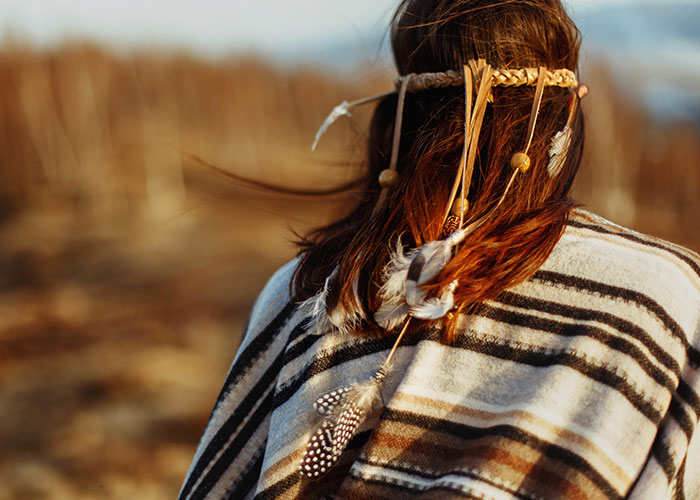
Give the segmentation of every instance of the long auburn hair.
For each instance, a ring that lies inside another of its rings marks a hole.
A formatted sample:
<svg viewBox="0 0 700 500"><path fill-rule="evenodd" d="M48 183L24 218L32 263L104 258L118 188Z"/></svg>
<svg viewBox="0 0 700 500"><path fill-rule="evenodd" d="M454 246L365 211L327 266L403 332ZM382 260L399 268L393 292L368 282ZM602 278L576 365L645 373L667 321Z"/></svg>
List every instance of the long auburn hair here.
<svg viewBox="0 0 700 500"><path fill-rule="evenodd" d="M442 218L459 163L464 139L464 91L461 87L420 91L406 96L398 164L399 182L391 190L381 212L372 218L372 211L380 192L378 173L388 168L397 102L396 95L387 96L378 103L372 117L367 148L367 167L362 194L344 218L312 231L299 242L300 260L291 284L293 298L299 302L316 294L334 269L338 267L327 303L329 309L339 304L351 308L354 278L358 276L358 294L367 320L361 333L387 334L370 318L379 306L377 292L382 283L382 272L398 239L408 248L442 237ZM443 323L448 341L454 337L458 314L529 278L541 266L559 240L574 202L567 196L581 159L583 144L583 117L578 107L571 126L573 134L569 152L561 174L551 179L547 172L548 154L552 137L565 126L573 97L568 88L546 87L529 155L533 161L529 172L519 175L501 207L465 241L436 281L425 288L435 294L458 277L460 283L455 291L456 312L436 321ZM580 40L578 31L558 0L402 0L391 25L391 41L398 74L459 70L467 60L483 58L495 68L547 67L577 69ZM470 192L468 219L474 219L487 212L501 196L512 170L508 164L513 153L524 150L534 87L495 88L484 119Z"/></svg>

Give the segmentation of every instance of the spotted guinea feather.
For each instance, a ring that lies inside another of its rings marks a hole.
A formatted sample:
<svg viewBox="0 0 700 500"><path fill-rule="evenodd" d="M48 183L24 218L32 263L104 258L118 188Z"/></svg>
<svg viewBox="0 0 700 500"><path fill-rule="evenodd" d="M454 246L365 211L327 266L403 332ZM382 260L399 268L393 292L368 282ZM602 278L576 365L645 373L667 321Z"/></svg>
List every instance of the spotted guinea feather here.
<svg viewBox="0 0 700 500"><path fill-rule="evenodd" d="M314 433L309 441L298 469L305 476L310 479L317 479L327 472L338 460L381 395L380 388L383 381L386 376L385 368L380 368L370 380L352 386L333 390L318 398L314 404L316 411L325 417L318 428Z"/></svg>

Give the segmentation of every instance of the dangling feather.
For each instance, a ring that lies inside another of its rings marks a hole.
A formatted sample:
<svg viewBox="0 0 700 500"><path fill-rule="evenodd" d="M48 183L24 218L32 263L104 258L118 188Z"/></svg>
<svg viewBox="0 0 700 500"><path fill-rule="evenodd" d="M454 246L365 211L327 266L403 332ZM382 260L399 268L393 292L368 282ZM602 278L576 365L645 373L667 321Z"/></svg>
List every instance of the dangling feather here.
<svg viewBox="0 0 700 500"><path fill-rule="evenodd" d="M326 131L339 117L344 116L351 116L349 109L351 107L351 103L344 101L335 107L327 117L324 122L319 129L316 134L314 142L312 146L312 151L315 150L321 138Z"/></svg>
<svg viewBox="0 0 700 500"><path fill-rule="evenodd" d="M341 303L336 304L334 308L327 308L326 313L329 321L343 334L348 334L359 326L365 318L359 297L359 274L354 277L352 288L352 296L350 300L349 308L347 308ZM337 275L332 275L332 279L337 279Z"/></svg>
<svg viewBox="0 0 700 500"><path fill-rule="evenodd" d="M374 315L375 321L383 328L391 330L399 326L409 315L424 319L437 319L445 315L454 305L454 290L457 285L456 281L452 283L441 293L440 297L427 298L422 286L437 276L451 259L455 248L474 229L472 225L454 232L444 239L429 242L405 254L400 240L383 272L384 284L379 291L379 298L383 301Z"/></svg>
<svg viewBox="0 0 700 500"><path fill-rule="evenodd" d="M548 153L550 158L547 169L550 177L556 177L561 171L566 160L572 137L572 129L567 125L560 131L555 134L551 141L551 146Z"/></svg>
<svg viewBox="0 0 700 500"><path fill-rule="evenodd" d="M407 275L405 287L405 296L408 306L413 309L423 305L426 295L422 286L438 276L453 256L454 247L461 243L468 233L468 227L456 231L446 238L442 240L431 241L422 246L419 252L412 259Z"/></svg>
<svg viewBox="0 0 700 500"><path fill-rule="evenodd" d="M405 282L410 264L413 257L418 253L419 249L414 249L405 254L400 238L398 239L396 249L390 253L390 259L384 268L382 275L384 283L378 292L381 299L386 302L390 302L403 301L405 294Z"/></svg>
<svg viewBox="0 0 700 500"><path fill-rule="evenodd" d="M348 333L354 329L365 319L360 302L358 292L358 276L353 282L353 295L349 310L340 303L329 309L328 298L332 286L337 286L337 281L338 267L326 278L324 286L318 293L300 304L300 308L309 318L306 331L313 335L320 335L331 330L336 329L342 333Z"/></svg>
<svg viewBox="0 0 700 500"><path fill-rule="evenodd" d="M345 387L331 391L318 398L314 404L315 410L325 417L309 441L301 462L298 468L303 475L311 479L317 479L328 471L338 460L350 441L371 411L381 396L381 386L386 376L386 368L384 364L370 380L356 384L351 387Z"/></svg>
<svg viewBox="0 0 700 500"><path fill-rule="evenodd" d="M332 329L333 325L330 321L326 312L326 306L332 274L326 278L324 286L317 294L309 298L300 304L299 309L305 313L309 319L305 330L312 335L320 335Z"/></svg>
<svg viewBox="0 0 700 500"><path fill-rule="evenodd" d="M395 251L391 252L389 261L383 269L383 279L384 283L378 292L378 296L381 300L381 305L374 315L374 320L383 328L390 331L397 327L404 322L408 314L408 307L405 301L406 287L406 280L412 257L418 253L419 249L414 249L406 253L399 237Z"/></svg>
<svg viewBox="0 0 700 500"><path fill-rule="evenodd" d="M366 104L381 99L395 92L392 91L359 99L351 102L344 101L333 109L317 132L312 147L312 151L315 150L321 138L328 128L341 116L352 116L349 111L352 108L356 106Z"/></svg>
<svg viewBox="0 0 700 500"><path fill-rule="evenodd" d="M454 292L458 284L458 280L453 280L442 292L439 298L435 297L427 299L417 305L409 307L409 313L414 317L428 320L439 319L449 312L454 306Z"/></svg>
<svg viewBox="0 0 700 500"><path fill-rule="evenodd" d="M405 301L399 302L383 302L379 308L374 314L374 320L384 329L388 331L393 330L402 324L406 319L409 313L409 308Z"/></svg>

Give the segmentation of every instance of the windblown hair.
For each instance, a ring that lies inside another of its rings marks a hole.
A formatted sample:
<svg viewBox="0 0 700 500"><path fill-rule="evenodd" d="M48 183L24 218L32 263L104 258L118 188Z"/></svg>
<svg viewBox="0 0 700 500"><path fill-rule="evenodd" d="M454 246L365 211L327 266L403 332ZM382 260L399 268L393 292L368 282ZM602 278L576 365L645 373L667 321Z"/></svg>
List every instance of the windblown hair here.
<svg viewBox="0 0 700 500"><path fill-rule="evenodd" d="M381 211L372 218L372 211L381 190L377 180L380 172L388 167L397 102L396 94L381 99L374 111L368 143L367 169L362 197L344 218L311 232L299 242L301 259L291 284L295 300L305 300L322 288L327 277L337 268L335 283L331 283L327 306L352 307L353 283L358 276L358 294L367 320L363 326L365 333L387 334L370 319L379 306L377 292L382 283L382 271L398 238L405 247L414 247L441 237L444 212L460 161L464 138L464 88L427 89L406 96L398 165L400 180L390 191ZM455 292L456 313L468 311L471 306L495 297L506 288L528 279L541 266L559 240L574 202L567 196L581 159L583 144L583 117L578 106L572 124L572 141L562 172L552 179L547 173L548 155L552 137L566 125L573 94L566 88L546 87L529 155L533 161L530 170L517 178L501 207L458 248L458 252L434 283L425 288L435 294L457 278L460 282ZM392 49L399 74L460 70L467 60L483 58L495 68L547 67L576 70L581 37L558 0L404 0L397 10L391 28ZM514 153L524 150L534 87L495 87L484 119L470 192L468 221L485 214L499 199L512 172L508 162ZM458 313L437 320L443 323L448 341L454 334Z"/></svg>

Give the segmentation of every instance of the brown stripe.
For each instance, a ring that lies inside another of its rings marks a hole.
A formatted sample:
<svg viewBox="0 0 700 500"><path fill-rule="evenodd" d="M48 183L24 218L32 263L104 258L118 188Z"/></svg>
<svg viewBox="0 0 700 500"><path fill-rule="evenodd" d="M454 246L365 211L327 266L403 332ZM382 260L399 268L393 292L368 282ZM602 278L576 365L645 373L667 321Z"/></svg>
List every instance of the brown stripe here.
<svg viewBox="0 0 700 500"><path fill-rule="evenodd" d="M301 461L305 448L300 448L281 459L266 469L261 477L260 482L261 485L268 485L273 483L281 477L289 475L295 471Z"/></svg>
<svg viewBox="0 0 700 500"><path fill-rule="evenodd" d="M397 500L397 498L405 499L409 498L413 499L417 498L416 494L412 494L407 490L397 485L391 485L384 483L373 483L348 477L339 490L334 498L342 500ZM399 497L397 490L401 492Z"/></svg>
<svg viewBox="0 0 700 500"><path fill-rule="evenodd" d="M508 478L513 488L537 496L547 496L555 492L562 498L581 500L603 500L607 498L592 481L580 473L555 460L549 458L521 443L502 437L489 436L475 440L463 440L456 436L392 422L385 422L374 432L369 448L362 454L366 457L379 457L379 465L386 463L388 467L395 466L415 469L415 464L424 464L425 470L439 476L455 472L472 470L486 478Z"/></svg>
<svg viewBox="0 0 700 500"><path fill-rule="evenodd" d="M587 451L586 456L592 455L612 474L605 474L606 478L613 482L618 491L624 491L625 486L631 483L632 479L621 467L596 445L583 436L568 429L562 428L534 414L520 410L514 410L498 413L494 413L483 410L479 410L422 396L397 392L392 398L392 406L398 403L410 411L416 411L416 405L455 413L488 423L505 418L528 422L544 430L555 437L552 441L561 444L562 439L575 444L583 451Z"/></svg>
<svg viewBox="0 0 700 500"><path fill-rule="evenodd" d="M512 487L531 495L545 496L555 491L563 498L578 500L605 499L605 495L584 475L520 443L505 438L490 436L481 439L466 441L454 436L396 423L384 423L372 437L369 449L362 454L368 457L379 457L381 465L385 460L389 465L404 466L408 469L422 463L436 475L442 475L461 470L473 470L487 478L508 478Z"/></svg>

